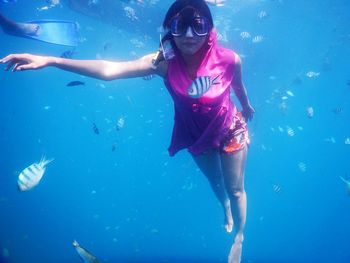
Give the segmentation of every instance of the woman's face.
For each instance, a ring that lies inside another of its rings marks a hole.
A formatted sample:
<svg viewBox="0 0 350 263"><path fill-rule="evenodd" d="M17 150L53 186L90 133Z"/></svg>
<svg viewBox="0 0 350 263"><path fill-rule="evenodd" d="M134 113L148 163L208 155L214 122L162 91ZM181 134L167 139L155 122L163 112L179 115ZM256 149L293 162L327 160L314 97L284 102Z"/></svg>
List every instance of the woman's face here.
<svg viewBox="0 0 350 263"><path fill-rule="evenodd" d="M176 46L183 55L193 55L197 53L207 41L207 37L209 34L209 23L208 19L201 14L198 10L190 6L188 6L175 15L171 20L169 26L172 35Z"/></svg>
<svg viewBox="0 0 350 263"><path fill-rule="evenodd" d="M180 52L184 55L193 55L197 53L207 41L207 36L199 36L194 33L192 28L190 26L186 29L186 33L180 36L174 36L173 38L176 45Z"/></svg>

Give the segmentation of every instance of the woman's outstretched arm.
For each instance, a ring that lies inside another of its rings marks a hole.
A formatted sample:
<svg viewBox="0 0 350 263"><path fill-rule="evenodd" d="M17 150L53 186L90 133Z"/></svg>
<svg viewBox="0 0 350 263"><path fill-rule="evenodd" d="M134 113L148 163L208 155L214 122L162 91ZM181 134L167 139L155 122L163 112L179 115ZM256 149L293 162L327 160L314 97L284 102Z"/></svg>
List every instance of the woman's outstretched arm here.
<svg viewBox="0 0 350 263"><path fill-rule="evenodd" d="M56 57L44 56L40 56L29 54L11 54L1 59L0 63L7 64L5 70L19 71L30 70L35 70L50 66L54 66L63 70L72 72L91 77L104 80L111 80L125 78L142 77L151 74L157 74L164 77L163 66L154 68L152 61L154 54L150 54L136 60L121 62L116 62L101 60L76 60Z"/></svg>

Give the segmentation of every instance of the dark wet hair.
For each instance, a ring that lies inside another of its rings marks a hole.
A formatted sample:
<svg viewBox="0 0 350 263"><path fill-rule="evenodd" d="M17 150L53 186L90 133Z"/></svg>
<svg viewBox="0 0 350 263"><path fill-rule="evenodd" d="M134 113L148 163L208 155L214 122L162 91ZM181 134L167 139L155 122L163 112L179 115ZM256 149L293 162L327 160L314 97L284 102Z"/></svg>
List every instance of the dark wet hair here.
<svg viewBox="0 0 350 263"><path fill-rule="evenodd" d="M177 0L172 4L168 10L163 22L163 28L165 29L169 29L170 22L173 17L182 10L186 7L189 6L194 7L200 14L201 15L207 18L209 23L209 29L210 31L213 27L213 19L210 10L208 6L204 0Z"/></svg>

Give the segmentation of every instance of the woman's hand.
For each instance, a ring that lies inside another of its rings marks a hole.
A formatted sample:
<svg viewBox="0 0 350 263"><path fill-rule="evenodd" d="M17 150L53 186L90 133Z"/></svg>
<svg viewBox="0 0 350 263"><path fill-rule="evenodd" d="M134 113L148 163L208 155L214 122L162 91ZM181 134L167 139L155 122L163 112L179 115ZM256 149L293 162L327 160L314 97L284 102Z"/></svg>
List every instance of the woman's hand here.
<svg viewBox="0 0 350 263"><path fill-rule="evenodd" d="M251 103L249 103L243 107L242 108L242 114L246 121L251 121L253 118L253 116L255 112L254 108L249 104Z"/></svg>
<svg viewBox="0 0 350 263"><path fill-rule="evenodd" d="M6 64L7 63L5 70L9 71L12 67L12 72L18 71L29 70L35 70L48 66L49 62L49 57L44 56L40 56L29 54L12 54L5 57L0 60L0 63Z"/></svg>

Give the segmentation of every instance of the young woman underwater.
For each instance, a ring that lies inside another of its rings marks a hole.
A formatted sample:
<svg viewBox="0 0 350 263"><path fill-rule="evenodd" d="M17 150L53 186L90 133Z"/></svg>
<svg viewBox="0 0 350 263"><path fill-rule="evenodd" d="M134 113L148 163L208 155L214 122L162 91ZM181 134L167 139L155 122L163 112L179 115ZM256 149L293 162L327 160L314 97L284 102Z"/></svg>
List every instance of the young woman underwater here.
<svg viewBox="0 0 350 263"><path fill-rule="evenodd" d="M122 62L115 62L99 60L77 60L28 54L11 54L0 60L1 63L7 63L6 70L18 71L40 69L45 67L52 66L68 71L103 80L110 80L139 77L155 74L161 76L174 102L174 125L169 152L171 156L175 155L179 150L187 148L199 168L208 179L213 191L223 207L226 231L230 233L234 229L234 238L228 259L228 263L239 263L241 259L243 236L246 219L246 211L247 203L244 185L244 171L249 140L247 126L244 120L251 120L255 111L249 101L246 90L242 82L240 58L236 53L217 44L216 33L213 27L213 20L209 9L204 0L178 0L171 5L164 19L163 26L167 32L162 41L170 41L173 53L166 53L161 50L155 54L149 54L137 60ZM230 99L231 89L235 93L242 107L242 112L238 112L237 108Z"/></svg>

